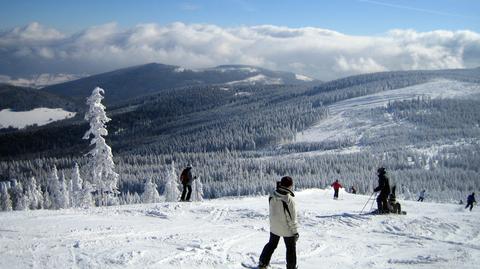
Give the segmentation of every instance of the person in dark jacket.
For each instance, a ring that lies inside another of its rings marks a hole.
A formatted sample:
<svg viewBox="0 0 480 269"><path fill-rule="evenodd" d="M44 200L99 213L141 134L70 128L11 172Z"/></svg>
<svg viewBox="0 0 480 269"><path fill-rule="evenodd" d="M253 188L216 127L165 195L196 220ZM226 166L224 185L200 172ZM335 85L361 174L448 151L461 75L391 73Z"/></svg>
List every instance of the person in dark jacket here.
<svg viewBox="0 0 480 269"><path fill-rule="evenodd" d="M339 191L340 188L344 188L343 187L338 181L337 179L335 182L331 184L331 187L335 188L334 189L334 197L332 198L337 199L338 199Z"/></svg>
<svg viewBox="0 0 480 269"><path fill-rule="evenodd" d="M376 192L380 191L379 195L377 197L377 201L378 213L380 214L384 214L389 213L388 204L388 203L387 199L390 193L390 189L389 180L387 176L386 177L386 172L385 168L382 167L377 170L378 176L378 186L373 190Z"/></svg>
<svg viewBox="0 0 480 269"><path fill-rule="evenodd" d="M261 269L267 268L270 262L271 257L277 247L280 237L283 237L286 248L286 253L287 269L296 269L296 243L299 237L296 209L293 190L293 181L291 177L286 176L281 179L276 189L269 197L269 207L270 235L269 242L265 245L260 256L258 268Z"/></svg>
<svg viewBox="0 0 480 269"><path fill-rule="evenodd" d="M192 167L189 163L186 168L182 171L180 178L181 182L183 186L183 189L181 197L181 201L189 201L191 196L192 188L192 184L193 180L197 177L194 178L192 174Z"/></svg>
<svg viewBox="0 0 480 269"><path fill-rule="evenodd" d="M467 204L465 208L465 209L469 207L470 207L470 211L472 211L473 207L473 204L476 203L475 196L474 197L475 193L472 193L472 194L468 196L467 200Z"/></svg>
<svg viewBox="0 0 480 269"><path fill-rule="evenodd" d="M423 202L425 198L425 194L426 190L422 190L419 195L419 199L417 201Z"/></svg>

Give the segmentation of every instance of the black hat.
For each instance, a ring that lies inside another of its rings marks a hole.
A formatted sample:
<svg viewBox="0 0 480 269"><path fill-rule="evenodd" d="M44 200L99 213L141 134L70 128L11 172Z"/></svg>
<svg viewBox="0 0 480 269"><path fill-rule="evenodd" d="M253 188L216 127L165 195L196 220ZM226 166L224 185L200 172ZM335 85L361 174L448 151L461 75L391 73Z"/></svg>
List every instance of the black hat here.
<svg viewBox="0 0 480 269"><path fill-rule="evenodd" d="M283 187L287 187L287 188L293 185L293 181L291 177L287 176L283 176L285 177L282 177L280 184Z"/></svg>
<svg viewBox="0 0 480 269"><path fill-rule="evenodd" d="M380 167L379 169L378 167L377 173L382 174L386 174L386 171L384 167Z"/></svg>

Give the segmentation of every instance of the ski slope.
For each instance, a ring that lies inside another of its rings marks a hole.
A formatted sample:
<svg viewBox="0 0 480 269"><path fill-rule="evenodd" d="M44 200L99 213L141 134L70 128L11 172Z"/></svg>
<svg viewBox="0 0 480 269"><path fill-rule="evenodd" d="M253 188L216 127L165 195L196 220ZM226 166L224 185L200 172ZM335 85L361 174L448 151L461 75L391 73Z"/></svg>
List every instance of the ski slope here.
<svg viewBox="0 0 480 269"><path fill-rule="evenodd" d="M381 129L403 124L408 127L405 123L394 121L390 115L372 115L371 110L377 108L386 106L389 102L413 99L422 96L427 96L433 99L438 98L480 98L480 84L455 81L443 79L433 81L403 88L381 92L374 94L349 99L338 102L329 106L329 117L321 121L312 127L297 134L294 142L312 142L335 141L345 139L351 139L358 142L366 134L375 132Z"/></svg>
<svg viewBox="0 0 480 269"><path fill-rule="evenodd" d="M52 211L0 212L0 268L223 268L242 268L241 262L257 259L269 235L267 196L260 197L228 198L189 203L164 203L85 209L72 209ZM313 189L298 192L296 197L300 228L300 238L297 246L298 264L301 269L327 268L331 269L358 268L477 268L480 261L480 211L476 207L472 212L466 211L460 205L448 204L420 203L409 201L400 201L407 215L361 215L360 211L367 201L367 196L340 193L340 200L332 200L333 191ZM281 241L272 259L272 268L285 268L285 247Z"/></svg>

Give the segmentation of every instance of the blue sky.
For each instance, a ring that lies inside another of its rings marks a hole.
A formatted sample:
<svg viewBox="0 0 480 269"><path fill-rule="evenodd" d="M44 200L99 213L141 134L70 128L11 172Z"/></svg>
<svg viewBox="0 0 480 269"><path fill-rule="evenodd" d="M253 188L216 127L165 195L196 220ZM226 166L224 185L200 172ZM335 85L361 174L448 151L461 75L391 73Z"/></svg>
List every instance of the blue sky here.
<svg viewBox="0 0 480 269"><path fill-rule="evenodd" d="M74 32L93 25L116 22L122 27L129 27L142 23L151 23L166 24L174 22L215 24L224 27L232 27L242 25L257 25L268 24L292 27L304 27L309 26L329 29L352 35L369 35L383 33L391 29L414 29L418 31L428 31L440 29L449 30L460 30L467 29L480 32L480 1L474 0L421 0L417 1L399 0L333 0L329 1L301 0L292 1L280 0L219 0L197 1L170 1L138 0L134 1L110 0L93 1L89 0L76 1L72 0L57 1L47 0L0 0L0 28L7 29L24 25L35 21L65 32Z"/></svg>

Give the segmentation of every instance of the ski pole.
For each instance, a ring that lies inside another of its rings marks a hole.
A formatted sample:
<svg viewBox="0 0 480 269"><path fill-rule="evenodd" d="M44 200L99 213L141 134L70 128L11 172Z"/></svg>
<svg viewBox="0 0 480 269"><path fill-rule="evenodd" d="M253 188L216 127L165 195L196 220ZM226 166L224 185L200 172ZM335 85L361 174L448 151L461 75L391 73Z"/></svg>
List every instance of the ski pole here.
<svg viewBox="0 0 480 269"><path fill-rule="evenodd" d="M376 192L373 192L363 207L360 213L360 214L364 212L363 211L372 197L375 193Z"/></svg>
<svg viewBox="0 0 480 269"><path fill-rule="evenodd" d="M375 199L372 199L371 208L370 206L370 210L371 212L374 204Z"/></svg>

